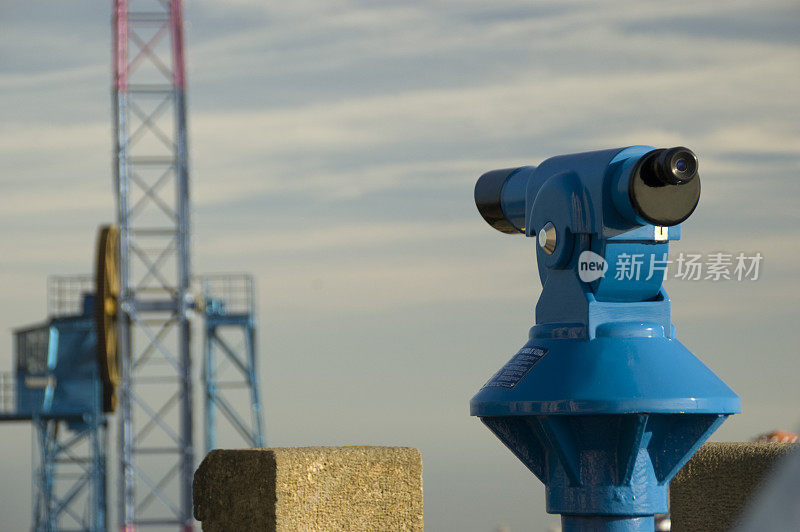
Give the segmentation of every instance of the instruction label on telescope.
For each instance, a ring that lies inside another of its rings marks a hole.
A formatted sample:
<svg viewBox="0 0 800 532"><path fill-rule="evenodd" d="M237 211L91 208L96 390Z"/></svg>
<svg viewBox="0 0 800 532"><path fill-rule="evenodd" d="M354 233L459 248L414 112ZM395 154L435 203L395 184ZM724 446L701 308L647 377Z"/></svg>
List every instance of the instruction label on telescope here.
<svg viewBox="0 0 800 532"><path fill-rule="evenodd" d="M511 388L515 387L537 362L543 358L547 352L547 349L536 347L531 347L525 346L500 369L483 387L489 387L493 386Z"/></svg>

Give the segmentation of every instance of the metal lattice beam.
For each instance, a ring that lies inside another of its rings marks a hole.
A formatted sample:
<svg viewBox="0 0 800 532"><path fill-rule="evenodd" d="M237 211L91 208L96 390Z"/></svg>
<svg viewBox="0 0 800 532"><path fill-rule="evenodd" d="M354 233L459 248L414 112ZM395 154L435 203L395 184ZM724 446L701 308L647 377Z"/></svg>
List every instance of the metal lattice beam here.
<svg viewBox="0 0 800 532"><path fill-rule="evenodd" d="M106 497L106 464L107 430L105 417L99 410L94 414L88 414L82 419L76 418L69 420L63 418L35 417L33 421L37 443L34 447L33 501L33 530L37 532L53 532L61 530L80 530L94 532L104 532L107 528Z"/></svg>
<svg viewBox="0 0 800 532"><path fill-rule="evenodd" d="M114 112L116 137L115 176L118 222L121 242L120 357L122 364L119 448L121 462L119 527L126 531L150 525L170 526L188 529L193 527L191 493L194 459L192 441L190 327L187 312L190 304L189 207L181 0L159 0L143 3L138 0L114 0Z"/></svg>

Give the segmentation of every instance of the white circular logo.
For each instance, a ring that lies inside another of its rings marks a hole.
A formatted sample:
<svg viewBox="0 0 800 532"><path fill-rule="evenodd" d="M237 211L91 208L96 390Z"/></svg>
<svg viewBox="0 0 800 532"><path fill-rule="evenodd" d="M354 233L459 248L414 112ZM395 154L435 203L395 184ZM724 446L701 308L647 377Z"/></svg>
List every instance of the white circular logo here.
<svg viewBox="0 0 800 532"><path fill-rule="evenodd" d="M578 262L578 273L580 280L586 283L592 282L604 276L608 269L607 261L601 256L591 251L587 250L580 254Z"/></svg>

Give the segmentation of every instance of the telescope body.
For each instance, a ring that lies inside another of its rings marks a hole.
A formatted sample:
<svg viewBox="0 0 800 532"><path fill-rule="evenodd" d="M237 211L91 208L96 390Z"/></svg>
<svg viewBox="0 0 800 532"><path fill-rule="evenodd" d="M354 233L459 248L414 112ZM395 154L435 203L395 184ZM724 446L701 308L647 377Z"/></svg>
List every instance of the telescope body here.
<svg viewBox="0 0 800 532"><path fill-rule="evenodd" d="M670 316L670 300L662 285L668 259L669 241L680 239L680 223L687 219L698 205L700 190L697 157L685 147L658 150L647 145L553 157L538 165L485 173L476 184L475 197L479 212L498 231L534 237L542 289L527 343L483 386L470 402L471 415L476 416L546 485L547 512L562 514L563 531L653 531L653 515L667 512L667 483L729 415L740 412L740 398L678 340Z"/></svg>

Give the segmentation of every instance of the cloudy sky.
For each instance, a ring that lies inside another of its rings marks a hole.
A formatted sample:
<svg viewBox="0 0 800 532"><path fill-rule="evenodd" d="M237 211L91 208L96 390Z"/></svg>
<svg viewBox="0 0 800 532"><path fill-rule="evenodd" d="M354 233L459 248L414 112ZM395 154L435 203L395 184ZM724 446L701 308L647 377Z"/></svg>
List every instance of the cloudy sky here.
<svg viewBox="0 0 800 532"><path fill-rule="evenodd" d="M262 374L269 445L413 444L422 450L425 470L425 519L429 531L489 531L502 522L516 532L546 528L542 485L468 412L469 397L524 343L539 289L532 241L493 232L477 214L471 194L475 179L488 169L536 163L551 155L634 144L687 145L699 154L703 188L701 203L672 252L760 252L765 258L756 282L667 281L679 338L743 397L744 412L725 423L715 439L740 440L773 428L798 428L800 357L797 337L800 246L800 46L800 9L795 2L597 2L300 0L295 2L186 0L194 271L251 271L257 276ZM90 272L95 226L115 218L111 185L110 2L73 1L12 1L0 4L0 248L0 324L6 335L0 366L11 369L11 328L44 318L46 275ZM0 427L0 471L6 480L0 486L0 515L9 529L24 529L29 522L30 429L20 425Z"/></svg>

